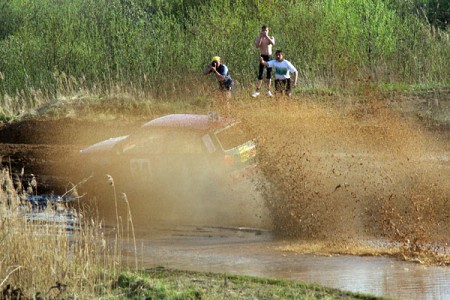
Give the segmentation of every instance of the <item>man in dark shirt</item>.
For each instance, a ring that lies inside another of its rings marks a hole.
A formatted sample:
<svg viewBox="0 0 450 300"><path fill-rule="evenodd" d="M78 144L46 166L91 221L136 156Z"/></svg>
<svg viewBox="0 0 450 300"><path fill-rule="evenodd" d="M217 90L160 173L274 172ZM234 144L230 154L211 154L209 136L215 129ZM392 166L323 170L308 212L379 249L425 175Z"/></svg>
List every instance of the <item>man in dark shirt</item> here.
<svg viewBox="0 0 450 300"><path fill-rule="evenodd" d="M212 58L212 63L206 67L203 73L205 75L212 73L215 75L218 80L220 90L227 91L232 91L234 87L234 83L229 73L229 71L226 65L222 63L221 64L221 59L218 55Z"/></svg>

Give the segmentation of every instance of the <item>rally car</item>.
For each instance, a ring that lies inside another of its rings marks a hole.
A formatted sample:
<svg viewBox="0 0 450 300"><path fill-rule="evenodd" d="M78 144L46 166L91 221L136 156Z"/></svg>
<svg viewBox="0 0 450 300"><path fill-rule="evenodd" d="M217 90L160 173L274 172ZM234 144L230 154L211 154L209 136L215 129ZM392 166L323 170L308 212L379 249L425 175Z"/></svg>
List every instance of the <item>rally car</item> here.
<svg viewBox="0 0 450 300"><path fill-rule="evenodd" d="M151 188L162 185L176 187L187 182L190 187L207 182L239 181L253 173L255 169L256 146L252 138L248 137L240 122L231 118L221 117L213 113L208 114L172 114L157 118L146 123L138 130L127 135L111 138L92 145L80 151L83 165L98 177L108 174L113 178L122 182L126 182L129 186Z"/></svg>

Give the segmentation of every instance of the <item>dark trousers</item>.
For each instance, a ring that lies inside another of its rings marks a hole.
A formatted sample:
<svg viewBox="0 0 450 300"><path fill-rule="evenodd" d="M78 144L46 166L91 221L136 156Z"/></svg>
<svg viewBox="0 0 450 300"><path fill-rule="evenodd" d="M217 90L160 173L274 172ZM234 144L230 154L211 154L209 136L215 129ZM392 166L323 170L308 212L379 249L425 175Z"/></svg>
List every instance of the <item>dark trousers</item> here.
<svg viewBox="0 0 450 300"><path fill-rule="evenodd" d="M289 77L288 79L278 80L280 79L275 79L275 89L277 93L283 93L283 91L286 95L290 95L291 93L291 81Z"/></svg>
<svg viewBox="0 0 450 300"><path fill-rule="evenodd" d="M265 66L261 64L259 64L259 67L258 80L262 80L263 78L263 74ZM267 68L266 74L266 78L269 79L271 79L272 68ZM271 60L271 56L267 55L262 55L261 53L261 56L266 62L270 60Z"/></svg>

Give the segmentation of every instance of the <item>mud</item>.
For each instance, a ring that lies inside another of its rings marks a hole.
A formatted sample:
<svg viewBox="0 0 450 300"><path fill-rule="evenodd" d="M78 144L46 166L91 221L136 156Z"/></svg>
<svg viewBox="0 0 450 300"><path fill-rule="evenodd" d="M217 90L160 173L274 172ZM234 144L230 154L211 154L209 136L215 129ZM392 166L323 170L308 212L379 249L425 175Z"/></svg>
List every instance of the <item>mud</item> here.
<svg viewBox="0 0 450 300"><path fill-rule="evenodd" d="M277 237L315 241L342 242L352 245L352 241L381 239L401 244L406 257L448 265L450 258L439 256L436 250L448 247L450 226L450 186L449 139L447 130L431 130L417 119L407 118L381 102L352 104L347 106L313 102L306 99L302 102L287 100L266 101L262 99L243 107L228 107L222 112L242 120L259 145L259 174L252 182L218 189L214 187L198 192L194 187L187 193L174 193L172 187L154 189L148 194L127 194L129 207L120 198L121 186L110 186L105 179L104 188L84 191L82 185L83 201L97 204L99 213L112 222L116 219L115 202L121 217L127 218L129 208L137 225L167 220L177 223L207 224L221 226L242 226L272 229ZM79 160L78 151L86 146L104 139L125 134L140 126L144 121L90 121L66 118L58 120L26 120L10 124L3 124L0 129L0 151L3 166L37 176L39 193L65 193L87 175L79 172L84 162ZM301 253L306 249L296 248Z"/></svg>
<svg viewBox="0 0 450 300"><path fill-rule="evenodd" d="M64 193L71 182L75 184L82 179L83 174L78 173L79 161L79 151L85 147L100 140L128 132L141 125L139 122L123 121L118 120L110 121L91 121L69 118L62 119L26 120L10 123L0 123L0 158L2 166L13 170L14 173L25 173L24 183L30 180L31 174L35 175L39 184L38 193Z"/></svg>
<svg viewBox="0 0 450 300"><path fill-rule="evenodd" d="M434 261L433 249L447 246L449 242L450 218L450 187L449 140L438 134L429 131L420 123L403 117L388 107L377 104L365 106L363 115L359 107L339 109L306 101L300 104L280 101L255 113L242 116L258 140L260 147L259 165L265 181L259 183L273 220L275 232L280 236L313 240L346 241L370 239L385 239L401 243L407 256L428 256ZM265 123L264 127L254 125ZM443 260L448 264L448 257Z"/></svg>

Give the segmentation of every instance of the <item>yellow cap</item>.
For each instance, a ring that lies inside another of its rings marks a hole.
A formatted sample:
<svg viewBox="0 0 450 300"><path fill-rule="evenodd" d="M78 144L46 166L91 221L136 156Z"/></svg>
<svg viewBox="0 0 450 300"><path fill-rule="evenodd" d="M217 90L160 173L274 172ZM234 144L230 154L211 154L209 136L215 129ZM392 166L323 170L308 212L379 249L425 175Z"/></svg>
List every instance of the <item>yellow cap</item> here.
<svg viewBox="0 0 450 300"><path fill-rule="evenodd" d="M221 60L219 56L214 56L212 59L212 61L218 61L219 62Z"/></svg>

